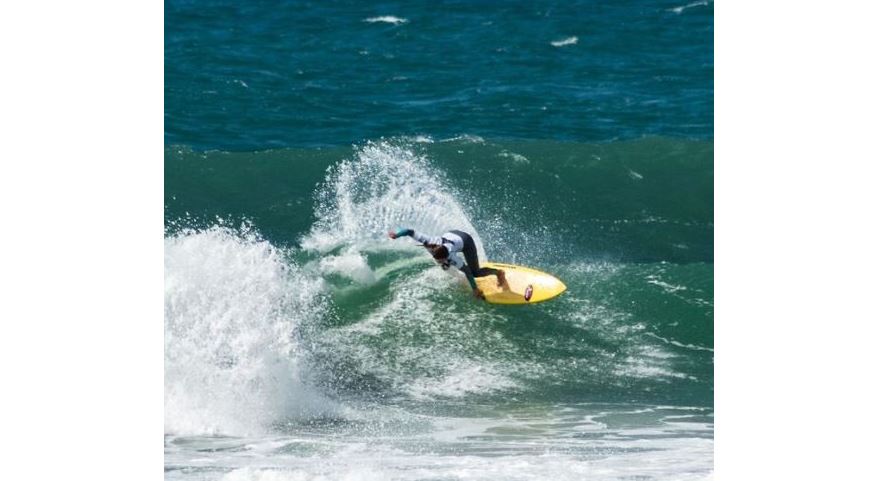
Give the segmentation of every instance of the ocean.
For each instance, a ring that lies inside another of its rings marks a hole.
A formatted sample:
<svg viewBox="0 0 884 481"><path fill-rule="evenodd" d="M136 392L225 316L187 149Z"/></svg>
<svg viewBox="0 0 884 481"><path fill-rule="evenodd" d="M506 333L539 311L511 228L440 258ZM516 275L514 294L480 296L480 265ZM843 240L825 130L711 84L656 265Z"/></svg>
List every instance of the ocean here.
<svg viewBox="0 0 884 481"><path fill-rule="evenodd" d="M712 477L714 436L713 67L713 2L418 2L167 1L165 5L164 266L165 478L171 480L680 480ZM473 299L466 284L439 269L415 242L387 239L386 231L402 226L433 234L456 228L473 234L482 258L531 266L558 276L569 288L560 298L532 306L495 306Z"/></svg>

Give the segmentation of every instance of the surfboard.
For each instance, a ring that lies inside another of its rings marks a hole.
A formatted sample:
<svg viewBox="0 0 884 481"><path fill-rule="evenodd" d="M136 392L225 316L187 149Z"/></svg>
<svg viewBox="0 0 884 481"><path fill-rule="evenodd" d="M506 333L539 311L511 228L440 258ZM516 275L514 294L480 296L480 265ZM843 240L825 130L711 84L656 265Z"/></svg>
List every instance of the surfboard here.
<svg viewBox="0 0 884 481"><path fill-rule="evenodd" d="M483 292L487 302L495 304L527 304L543 302L554 298L563 293L567 288L565 284L553 275L534 269L522 266L490 262L483 262L479 266L505 270L508 289L499 287L496 276L488 276L476 278L477 285Z"/></svg>

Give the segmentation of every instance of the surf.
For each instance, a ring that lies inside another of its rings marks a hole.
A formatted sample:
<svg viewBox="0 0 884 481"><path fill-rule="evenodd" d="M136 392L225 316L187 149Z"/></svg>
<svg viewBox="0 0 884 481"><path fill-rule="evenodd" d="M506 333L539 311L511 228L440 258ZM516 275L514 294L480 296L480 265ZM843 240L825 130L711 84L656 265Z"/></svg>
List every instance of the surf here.
<svg viewBox="0 0 884 481"><path fill-rule="evenodd" d="M414 142L387 138L347 149L297 149L252 153L198 152L167 148L166 319L167 430L171 432L228 433L274 432L280 424L355 416L352 406L397 405L419 410L471 402L575 400L612 403L633 399L664 405L712 405L712 268L702 248L711 229L703 205L707 168L711 170L711 144L657 139L617 144L498 143L491 141ZM473 232L482 257L534 265L561 276L569 292L553 302L508 311L471 299L468 288L439 269L421 248L389 240L383 235L391 226L408 223L434 233L457 227ZM225 184L246 193L247 201L215 201L212 194ZM623 190L616 202L605 197L606 184ZM567 227L569 223L588 226L584 235ZM541 219L525 205L550 213ZM606 237L616 242L618 250L607 250ZM654 203L657 213L634 207ZM502 172L492 179L484 173Z"/></svg>
<svg viewBox="0 0 884 481"><path fill-rule="evenodd" d="M300 329L322 315L326 305L321 293L321 279L307 277L297 266L285 262L285 252L260 239L251 226L218 226L199 231L186 230L165 238L165 314L164 370L165 374L165 429L167 433L188 433L252 435L265 432L272 423L285 419L327 415L335 411L335 404L305 382Z"/></svg>

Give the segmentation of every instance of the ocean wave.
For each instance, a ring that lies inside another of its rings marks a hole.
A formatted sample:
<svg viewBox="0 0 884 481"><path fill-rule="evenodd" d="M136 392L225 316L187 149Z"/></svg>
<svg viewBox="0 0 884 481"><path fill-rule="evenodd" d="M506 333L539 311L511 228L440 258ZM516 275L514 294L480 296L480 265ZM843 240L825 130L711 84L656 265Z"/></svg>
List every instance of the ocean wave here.
<svg viewBox="0 0 884 481"><path fill-rule="evenodd" d="M282 418L324 416L335 410L335 405L305 382L297 331L301 324L314 321L324 309L321 280L309 277L285 261L285 253L263 240L248 225L238 229L219 226L200 231L184 231L165 239L165 361L165 429L167 433L188 434L257 434L267 432L272 424Z"/></svg>
<svg viewBox="0 0 884 481"><path fill-rule="evenodd" d="M704 1L700 1L694 2L684 5L668 9L668 11L678 14L681 14L684 10L701 6L705 6L709 5L710 1Z"/></svg>
<svg viewBox="0 0 884 481"><path fill-rule="evenodd" d="M450 185L442 171L433 168L425 156L408 147L385 141L368 143L357 150L355 158L341 161L330 169L323 184L316 193L317 203L314 215L317 219L308 234L302 238L302 246L306 249L319 252L327 252L342 246L355 250L398 249L411 248L408 238L393 242L386 238L386 232L397 227L407 227L436 236L450 229L460 229L474 236L480 258L484 258L484 249L481 239L459 201L462 197Z"/></svg>
<svg viewBox="0 0 884 481"><path fill-rule="evenodd" d="M363 22L370 23L386 23L396 25L407 23L408 19L403 18L390 15L386 15L384 16L380 16L363 19Z"/></svg>
<svg viewBox="0 0 884 481"><path fill-rule="evenodd" d="M640 262L598 254L598 237L575 237L569 226L595 215L636 221L583 224L601 233L628 231L657 243L657 233L664 253L684 251L671 246L680 242L684 221L703 208L701 196L689 195L678 183L706 179L705 164L695 159L712 150L703 144L649 141L614 146L560 145L555 143L418 143L413 138L372 141L349 150L204 153L172 149L167 174L185 169L205 190L194 191L173 187L181 175L170 175L166 235L167 430L174 433L254 433L285 420L326 414L314 401L328 399L348 405L352 399L435 406L510 397L553 399L562 395L707 402L711 384L712 266L710 262ZM440 271L422 249L407 239L390 240L384 232L400 225L438 234L454 227L474 232L495 260L529 265L560 276L569 292L549 304L508 310L474 301L462 276ZM232 228L227 220L201 221L206 211L181 207L180 201L230 191L246 200L226 211L227 219L252 218L255 226ZM683 209L693 197L697 205L676 213L651 211L667 204ZM678 163L661 165L671 150L680 153ZM643 183L627 176L629 167L646 176ZM616 188L618 206L601 194Z"/></svg>
<svg viewBox="0 0 884 481"><path fill-rule="evenodd" d="M550 42L550 45L554 47L561 47L570 45L574 45L578 43L579 39L577 36L573 36Z"/></svg>
<svg viewBox="0 0 884 481"><path fill-rule="evenodd" d="M567 404L539 409L535 406L513 407L479 416L411 416L406 429L376 421L369 436L356 425L342 425L331 431L314 428L309 435L251 441L218 438L201 440L200 447L211 449L210 454L198 451L174 452L173 459L184 465L209 467L208 471L224 481L283 481L460 479L487 481L502 479L515 480L533 480L540 479L617 481L625 478L664 481L709 479L712 468L713 434L711 409L683 406Z"/></svg>

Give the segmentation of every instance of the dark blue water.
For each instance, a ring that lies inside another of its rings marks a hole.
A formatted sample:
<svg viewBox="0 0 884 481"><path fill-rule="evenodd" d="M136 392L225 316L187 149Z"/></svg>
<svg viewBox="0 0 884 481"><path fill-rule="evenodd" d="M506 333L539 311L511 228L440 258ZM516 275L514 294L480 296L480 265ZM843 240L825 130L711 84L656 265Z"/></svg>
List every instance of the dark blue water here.
<svg viewBox="0 0 884 481"><path fill-rule="evenodd" d="M347 145L381 137L419 135L440 139L470 134L493 139L554 140L590 142L632 139L649 135L708 140L713 136L713 3L683 0L605 1L511 1L366 2L354 1L310 2L295 0L237 2L226 0L167 0L165 11L165 144L186 145L199 149L252 150L298 146Z"/></svg>

